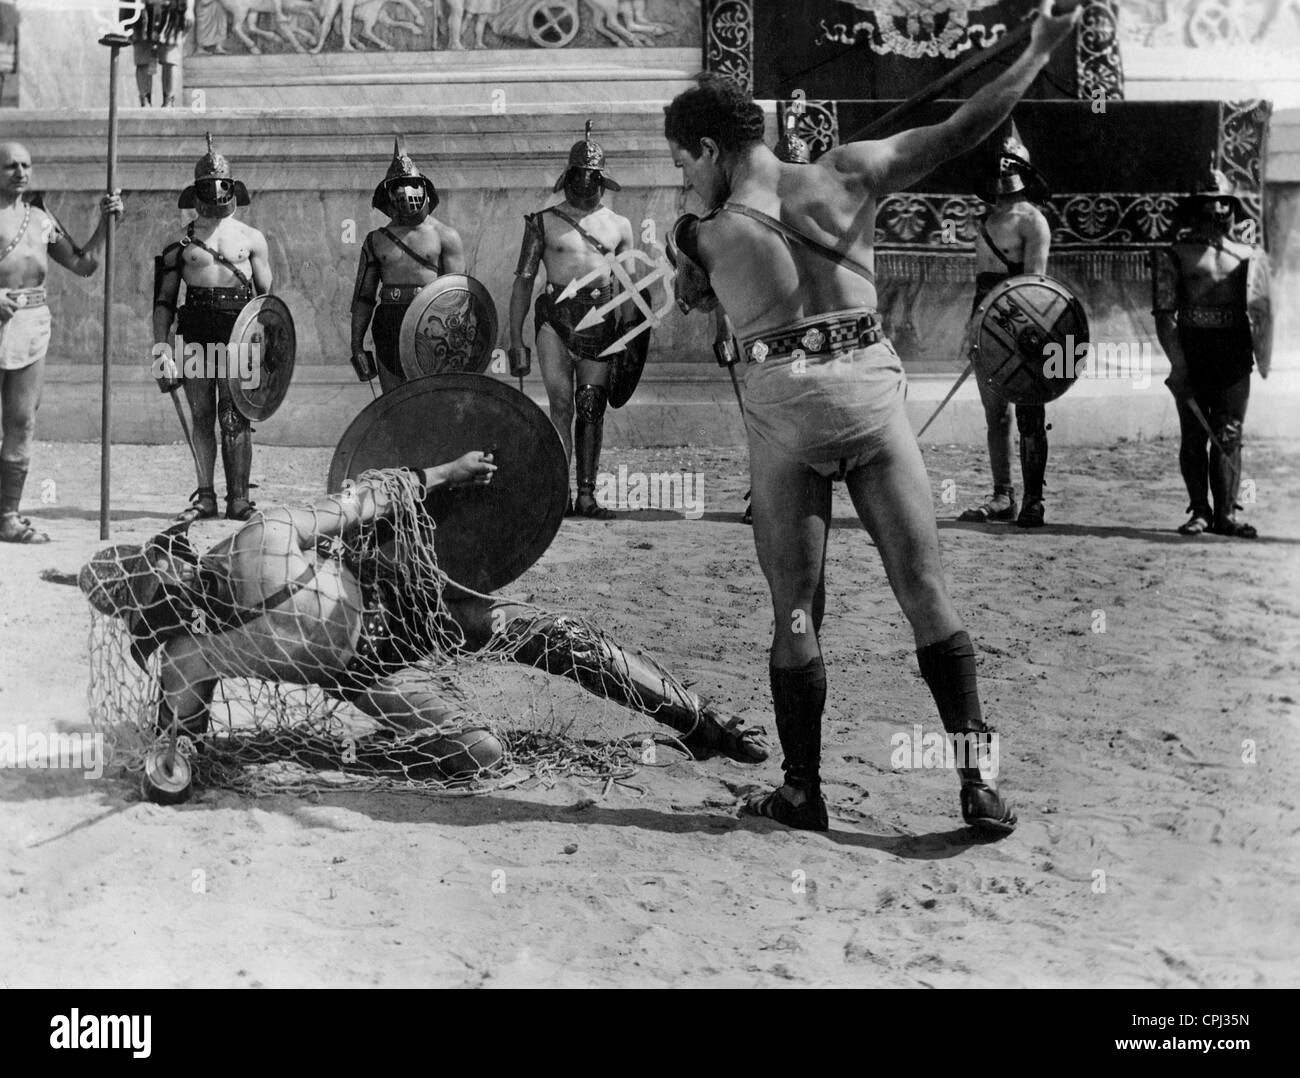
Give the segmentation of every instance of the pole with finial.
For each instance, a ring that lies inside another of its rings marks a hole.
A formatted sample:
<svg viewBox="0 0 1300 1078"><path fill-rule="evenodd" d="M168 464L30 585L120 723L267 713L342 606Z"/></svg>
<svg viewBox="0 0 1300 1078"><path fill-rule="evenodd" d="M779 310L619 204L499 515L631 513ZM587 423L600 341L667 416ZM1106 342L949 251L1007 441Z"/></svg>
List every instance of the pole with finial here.
<svg viewBox="0 0 1300 1078"><path fill-rule="evenodd" d="M101 390L100 540L108 540L111 494L111 426L112 298L114 286L115 240L116 215L108 214L105 225L103 331ZM119 24L99 39L99 43L110 48L108 127L107 190L110 194L117 190L116 160L117 148L117 108L119 52L132 42L123 25Z"/></svg>

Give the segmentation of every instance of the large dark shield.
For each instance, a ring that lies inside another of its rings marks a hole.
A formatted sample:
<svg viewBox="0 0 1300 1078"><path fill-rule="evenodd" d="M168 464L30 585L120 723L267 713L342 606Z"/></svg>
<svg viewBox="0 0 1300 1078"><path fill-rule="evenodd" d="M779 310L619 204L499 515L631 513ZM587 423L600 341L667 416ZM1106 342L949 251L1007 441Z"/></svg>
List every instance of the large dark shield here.
<svg viewBox="0 0 1300 1078"><path fill-rule="evenodd" d="M647 359L651 333L650 326L644 326L612 360L608 391L609 405L618 409L628 402L638 385ZM647 320L645 314L638 308L636 317L626 328L642 327Z"/></svg>
<svg viewBox="0 0 1300 1078"><path fill-rule="evenodd" d="M1071 387L1087 363L1089 336L1087 317L1080 302L1064 285L1048 276L1027 274L1011 277L995 286L973 314L966 336L967 353L981 382L1011 404L1045 404L1059 397Z"/></svg>
<svg viewBox="0 0 1300 1078"><path fill-rule="evenodd" d="M296 333L292 317L286 305L276 296L255 297L242 310L232 329L227 346L227 383L237 410L250 421L264 421L276 412L287 394L294 370L296 350Z"/></svg>
<svg viewBox="0 0 1300 1078"><path fill-rule="evenodd" d="M498 323L496 308L485 287L474 278L461 274L450 274L439 278L422 289L413 300L402 321L398 337L399 355L407 379L415 379L429 374L482 373L488 368L496 342Z"/></svg>
<svg viewBox="0 0 1300 1078"><path fill-rule="evenodd" d="M433 492L426 503L437 524L435 547L441 569L454 581L481 592L490 592L515 580L541 557L558 531L568 503L568 467L560 437L546 415L526 395L490 377L476 374L451 374L414 380L387 392L363 409L341 438L329 470L328 490L339 491L344 481L372 468L426 467L451 461L469 451L493 449L498 470L490 484Z"/></svg>

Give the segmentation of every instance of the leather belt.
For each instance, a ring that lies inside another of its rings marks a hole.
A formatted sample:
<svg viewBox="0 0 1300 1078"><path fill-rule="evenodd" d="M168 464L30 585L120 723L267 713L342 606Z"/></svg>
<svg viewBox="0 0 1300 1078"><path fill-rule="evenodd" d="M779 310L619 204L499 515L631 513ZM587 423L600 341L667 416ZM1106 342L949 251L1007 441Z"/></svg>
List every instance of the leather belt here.
<svg viewBox="0 0 1300 1078"><path fill-rule="evenodd" d="M184 308L196 309L241 310L252 298L245 289L233 287L187 287Z"/></svg>
<svg viewBox="0 0 1300 1078"><path fill-rule="evenodd" d="M1187 306L1178 308L1178 324L1180 328L1217 329L1232 328L1242 323L1245 311L1235 307L1215 307Z"/></svg>
<svg viewBox="0 0 1300 1078"><path fill-rule="evenodd" d="M806 324L791 330L770 331L759 336L744 339L743 349L747 362L763 362L768 359L779 358L800 350L811 356L826 355L854 347L867 347L885 340L885 332L876 311L868 311L863 313Z"/></svg>
<svg viewBox="0 0 1300 1078"><path fill-rule="evenodd" d="M596 304L612 299L614 294L614 284L610 282L600 286L580 290L563 302L580 302ZM558 296L567 286L559 285L553 285L548 282L547 287L547 294L552 297Z"/></svg>
<svg viewBox="0 0 1300 1078"><path fill-rule="evenodd" d="M32 308L44 306L47 302L46 289L42 286L28 288L8 289L4 290L11 301L19 308Z"/></svg>
<svg viewBox="0 0 1300 1078"><path fill-rule="evenodd" d="M379 304L396 305L409 305L426 285L384 285L379 288L377 295Z"/></svg>

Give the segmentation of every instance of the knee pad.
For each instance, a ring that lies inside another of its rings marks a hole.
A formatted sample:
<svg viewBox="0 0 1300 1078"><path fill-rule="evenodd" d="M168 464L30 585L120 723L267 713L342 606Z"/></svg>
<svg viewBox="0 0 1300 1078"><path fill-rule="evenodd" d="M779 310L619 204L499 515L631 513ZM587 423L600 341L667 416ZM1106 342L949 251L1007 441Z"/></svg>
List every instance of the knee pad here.
<svg viewBox="0 0 1300 1078"><path fill-rule="evenodd" d="M1243 423L1238 420L1228 420L1216 425L1215 432L1216 439L1222 447L1224 451L1231 452L1241 446L1243 439Z"/></svg>
<svg viewBox="0 0 1300 1078"><path fill-rule="evenodd" d="M233 437L248 432L251 428L249 420L238 411L233 402L227 399L220 402L218 406L218 417L222 434Z"/></svg>
<svg viewBox="0 0 1300 1078"><path fill-rule="evenodd" d="M601 423L606 410L608 395L607 390L604 386L582 385L578 389L575 395L575 411L578 418L589 423Z"/></svg>

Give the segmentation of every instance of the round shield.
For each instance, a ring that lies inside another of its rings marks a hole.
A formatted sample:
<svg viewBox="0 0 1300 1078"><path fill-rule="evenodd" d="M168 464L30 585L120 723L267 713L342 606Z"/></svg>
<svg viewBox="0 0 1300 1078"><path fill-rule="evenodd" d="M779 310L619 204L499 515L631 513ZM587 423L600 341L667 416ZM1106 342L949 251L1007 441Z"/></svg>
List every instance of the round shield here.
<svg viewBox="0 0 1300 1078"><path fill-rule="evenodd" d="M479 373L486 371L496 342L498 323L495 305L484 286L474 278L461 274L444 275L423 288L411 303L402 321L398 341L400 362L407 378L414 379L430 374Z"/></svg>
<svg viewBox="0 0 1300 1078"><path fill-rule="evenodd" d="M255 297L242 309L232 329L227 346L227 383L237 410L250 421L261 421L273 415L287 395L294 370L296 350L296 333L292 317L285 303L274 295Z"/></svg>
<svg viewBox="0 0 1300 1078"><path fill-rule="evenodd" d="M344 481L372 468L423 467L449 462L472 450L492 450L498 469L490 484L431 492L426 505L437 524L435 548L440 567L452 580L480 592L490 592L518 578L543 555L559 529L568 504L568 464L559 435L543 411L524 394L486 375L453 374L412 380L385 393L362 410L344 434L333 457L328 476L328 490L340 491Z"/></svg>
<svg viewBox="0 0 1300 1078"><path fill-rule="evenodd" d="M1046 404L1065 393L1083 370L1089 354L1089 329L1086 315L1079 300L1059 282L1047 276L1027 274L1010 277L995 286L976 309L966 332L967 355L980 381L1009 404Z"/></svg>

